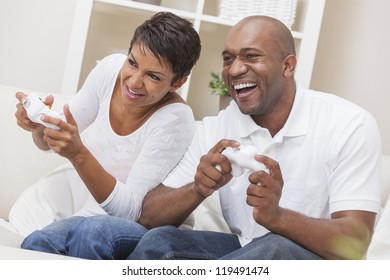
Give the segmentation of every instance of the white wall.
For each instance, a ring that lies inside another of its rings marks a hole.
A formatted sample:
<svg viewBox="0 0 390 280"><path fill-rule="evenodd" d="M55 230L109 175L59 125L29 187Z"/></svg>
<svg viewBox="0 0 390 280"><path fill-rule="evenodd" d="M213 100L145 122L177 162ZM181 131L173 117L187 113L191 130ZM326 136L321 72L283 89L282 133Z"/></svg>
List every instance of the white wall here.
<svg viewBox="0 0 390 280"><path fill-rule="evenodd" d="M61 89L62 81L72 25L76 0L0 0L0 84L40 91L58 93Z"/></svg>
<svg viewBox="0 0 390 280"><path fill-rule="evenodd" d="M357 104L371 112L377 120L382 136L383 152L390 155L390 30L390 18L388 14L390 10L390 1L386 0L327 0L313 74L311 88L337 94Z"/></svg>

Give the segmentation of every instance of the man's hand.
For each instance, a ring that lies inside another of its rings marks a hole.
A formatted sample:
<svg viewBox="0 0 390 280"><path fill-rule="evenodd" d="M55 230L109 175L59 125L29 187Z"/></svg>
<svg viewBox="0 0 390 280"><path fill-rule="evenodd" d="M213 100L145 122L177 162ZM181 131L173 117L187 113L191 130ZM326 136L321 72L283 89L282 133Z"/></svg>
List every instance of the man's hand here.
<svg viewBox="0 0 390 280"><path fill-rule="evenodd" d="M277 162L266 156L256 155L255 159L265 165L269 169L269 173L262 171L253 172L249 177L250 184L247 190L247 204L253 207L253 216L255 221L259 224L269 229L273 222L277 221L281 213L281 209L279 206L279 202L282 194L283 180L280 168Z"/></svg>
<svg viewBox="0 0 390 280"><path fill-rule="evenodd" d="M231 170L231 165L229 159L225 156L221 154L223 150L227 147L237 147L241 144L233 140L228 140L224 139L219 141L206 155L202 156L198 165L197 170L195 175L195 179L194 186L199 195L203 197L207 197L230 181L232 179ZM220 169L217 168L218 165Z"/></svg>

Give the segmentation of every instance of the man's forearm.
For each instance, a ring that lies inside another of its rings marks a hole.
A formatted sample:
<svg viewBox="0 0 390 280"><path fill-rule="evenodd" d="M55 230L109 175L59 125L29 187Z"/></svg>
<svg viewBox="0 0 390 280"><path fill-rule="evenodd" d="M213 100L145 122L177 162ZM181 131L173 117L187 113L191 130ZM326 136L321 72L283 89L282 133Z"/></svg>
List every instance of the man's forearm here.
<svg viewBox="0 0 390 280"><path fill-rule="evenodd" d="M180 226L205 198L203 197L193 190L193 185L192 183L177 189L175 189L160 185L147 194L144 199L142 209L141 216L138 222L147 228L152 228L164 225L169 225Z"/></svg>
<svg viewBox="0 0 390 280"><path fill-rule="evenodd" d="M363 258L371 239L373 224L375 220L375 213L360 211L349 211L339 212L332 215L332 219L319 219L307 217L301 214L285 209L283 216L275 225L271 226L270 230L294 241L309 250L327 259L359 259Z"/></svg>

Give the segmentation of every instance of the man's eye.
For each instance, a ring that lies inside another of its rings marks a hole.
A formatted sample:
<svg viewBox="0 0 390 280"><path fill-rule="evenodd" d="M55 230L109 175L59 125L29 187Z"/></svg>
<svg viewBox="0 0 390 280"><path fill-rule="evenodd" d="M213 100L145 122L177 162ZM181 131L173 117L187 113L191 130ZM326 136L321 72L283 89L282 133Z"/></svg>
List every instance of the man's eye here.
<svg viewBox="0 0 390 280"><path fill-rule="evenodd" d="M254 54L247 54L246 56L245 54L245 59L253 59L258 57L258 55Z"/></svg>
<svg viewBox="0 0 390 280"><path fill-rule="evenodd" d="M232 57L228 56L224 56L226 57L223 57L223 61L226 62L232 60Z"/></svg>
<svg viewBox="0 0 390 280"><path fill-rule="evenodd" d="M223 63L224 65L228 65L232 64L232 63L234 59L234 57L230 56L224 56L223 59Z"/></svg>

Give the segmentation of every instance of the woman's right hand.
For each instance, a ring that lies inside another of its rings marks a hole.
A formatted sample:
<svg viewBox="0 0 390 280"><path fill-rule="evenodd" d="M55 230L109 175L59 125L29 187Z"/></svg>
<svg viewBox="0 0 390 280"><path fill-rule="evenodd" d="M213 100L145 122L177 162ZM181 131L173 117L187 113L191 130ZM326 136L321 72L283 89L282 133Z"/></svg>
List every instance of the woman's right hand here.
<svg viewBox="0 0 390 280"><path fill-rule="evenodd" d="M26 94L21 92L17 92L15 96L19 101L16 106L17 110L15 114L17 121L18 126L28 131L41 130L43 131L44 127L43 125L33 122L28 118L27 113L23 105L26 100L27 95ZM53 102L53 96L47 96L44 102L47 105L51 106Z"/></svg>

